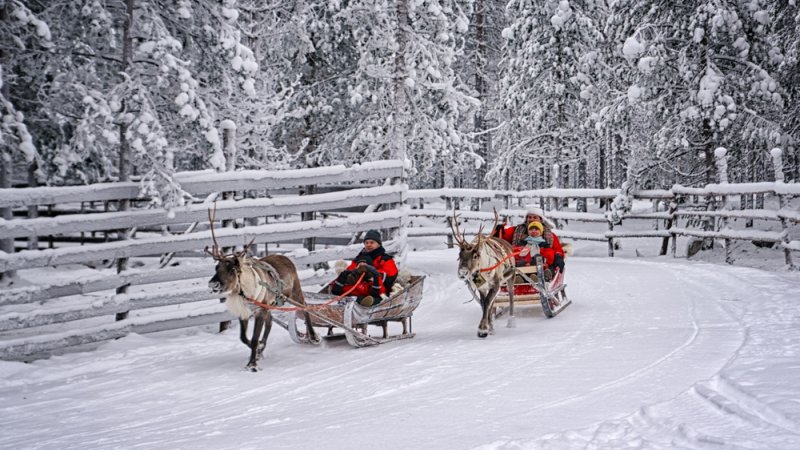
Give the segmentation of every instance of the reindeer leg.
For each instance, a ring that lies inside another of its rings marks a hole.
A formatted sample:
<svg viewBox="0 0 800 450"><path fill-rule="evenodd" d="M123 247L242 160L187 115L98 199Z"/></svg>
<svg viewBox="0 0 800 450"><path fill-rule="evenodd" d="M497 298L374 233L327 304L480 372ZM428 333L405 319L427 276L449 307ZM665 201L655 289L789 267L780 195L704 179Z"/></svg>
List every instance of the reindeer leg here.
<svg viewBox="0 0 800 450"><path fill-rule="evenodd" d="M250 347L250 341L247 337L247 331L249 320L250 319L239 319L240 329L240 341L245 344L249 349Z"/></svg>
<svg viewBox="0 0 800 450"><path fill-rule="evenodd" d="M306 326L306 332L309 342L313 344L318 344L321 340L317 334L313 326L310 314L304 310L303 315ZM295 279L295 283L292 289L291 298L300 302L304 305L306 305L305 299L302 292L302 288L299 282L299 280ZM329 336L331 333L332 328L329 328Z"/></svg>
<svg viewBox="0 0 800 450"><path fill-rule="evenodd" d="M494 334L492 309L495 297L499 289L499 285L491 288L485 293L487 294L481 296L481 303L483 315L479 326L478 335L479 338L485 338L490 334Z"/></svg>
<svg viewBox="0 0 800 450"><path fill-rule="evenodd" d="M257 314L254 321L254 329L251 341L250 343L251 353L249 361L246 367L250 371L254 372L258 371L257 363L258 347L260 340L260 338L264 324L264 318Z"/></svg>
<svg viewBox="0 0 800 450"><path fill-rule="evenodd" d="M273 322L272 319L272 314L268 311L264 319L264 325L263 336L260 342L257 352L257 359L263 359L263 353L265 349L267 340L271 330Z"/></svg>
<svg viewBox="0 0 800 450"><path fill-rule="evenodd" d="M477 334L478 338L486 338L489 334L489 329L487 315L488 306L487 297L481 294L480 298L480 302L482 309L482 317L479 326Z"/></svg>
<svg viewBox="0 0 800 450"><path fill-rule="evenodd" d="M310 314L307 312L303 312L306 326L306 332L310 342L316 344L320 342L320 339L313 327Z"/></svg>
<svg viewBox="0 0 800 450"><path fill-rule="evenodd" d="M487 295L488 303L489 303L487 312L489 312L487 316L489 325L489 333L494 335L494 315L491 313L494 306L494 302L497 294L500 288L500 284L499 283L488 291Z"/></svg>

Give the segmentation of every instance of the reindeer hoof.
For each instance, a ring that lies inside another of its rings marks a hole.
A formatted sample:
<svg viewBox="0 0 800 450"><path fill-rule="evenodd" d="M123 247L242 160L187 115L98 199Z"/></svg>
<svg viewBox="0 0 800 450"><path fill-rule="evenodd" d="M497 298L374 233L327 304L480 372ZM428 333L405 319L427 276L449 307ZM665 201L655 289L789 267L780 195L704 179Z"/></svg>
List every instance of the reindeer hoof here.
<svg viewBox="0 0 800 450"><path fill-rule="evenodd" d="M485 331L478 331L477 336L480 338L485 338L487 337L489 333Z"/></svg>
<svg viewBox="0 0 800 450"><path fill-rule="evenodd" d="M260 368L255 364L249 364L244 368L247 370L254 373L260 371Z"/></svg>

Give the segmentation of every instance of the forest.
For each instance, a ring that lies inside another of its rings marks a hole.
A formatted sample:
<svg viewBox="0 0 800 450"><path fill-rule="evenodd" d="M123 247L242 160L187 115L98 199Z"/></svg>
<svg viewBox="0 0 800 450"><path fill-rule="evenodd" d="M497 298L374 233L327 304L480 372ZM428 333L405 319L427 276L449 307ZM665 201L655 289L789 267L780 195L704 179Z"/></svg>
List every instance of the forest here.
<svg viewBox="0 0 800 450"><path fill-rule="evenodd" d="M416 188L466 187L508 189L621 187L648 189L719 182L713 156L720 147L727 149L730 182L774 181L770 151L782 148L786 181L800 180L800 69L800 10L793 0L27 0L0 0L0 187L80 184L141 179L142 194L165 208L184 204L188 197L173 177L177 171L302 168L406 158L413 165L409 184Z"/></svg>

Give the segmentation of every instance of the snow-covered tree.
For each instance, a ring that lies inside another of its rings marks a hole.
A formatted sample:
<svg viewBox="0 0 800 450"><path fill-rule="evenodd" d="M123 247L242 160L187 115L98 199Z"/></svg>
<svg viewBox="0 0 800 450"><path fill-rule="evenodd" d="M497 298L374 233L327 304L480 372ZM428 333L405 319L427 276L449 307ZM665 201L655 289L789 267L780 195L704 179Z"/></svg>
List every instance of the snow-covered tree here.
<svg viewBox="0 0 800 450"><path fill-rule="evenodd" d="M712 183L715 179L713 150L723 145L730 149L733 173L767 156L766 152L783 134L778 120L786 103L785 91L776 78L777 70L784 56L774 37L772 16L766 1L756 0L723 1L719 0L695 0L678 3L662 0L645 2L622 0L614 3L609 27L623 57L636 66L635 79L629 87L629 100L633 103L643 102L649 114L648 120L653 137L648 146L654 150L654 157L668 171L681 174L684 182L700 181ZM741 166L736 161L746 161Z"/></svg>
<svg viewBox="0 0 800 450"><path fill-rule="evenodd" d="M502 32L506 40L507 53L503 65L504 74L500 89L506 119L499 135L498 156L492 169L493 179L506 179L506 173L511 175L511 187L531 185L531 173L546 173L556 161L563 166L577 165L585 159L584 144L592 140L595 132L591 122L592 100L596 90L596 69L599 64L597 46L605 40L602 30L604 15L603 2L588 1L516 0L509 3L507 11L511 24ZM541 186L548 184L548 180L539 178L534 184ZM566 175L570 170L562 170Z"/></svg>
<svg viewBox="0 0 800 450"><path fill-rule="evenodd" d="M506 1L492 0L475 0L463 55L457 61L457 71L472 96L479 100L480 104L465 121L462 126L471 136L476 145L475 151L476 155L474 164L463 168L469 187L486 187L486 176L488 165L494 158L494 129L502 118L499 113L500 108L497 90L499 79L499 62L501 58L503 41L502 31L506 26L505 9Z"/></svg>

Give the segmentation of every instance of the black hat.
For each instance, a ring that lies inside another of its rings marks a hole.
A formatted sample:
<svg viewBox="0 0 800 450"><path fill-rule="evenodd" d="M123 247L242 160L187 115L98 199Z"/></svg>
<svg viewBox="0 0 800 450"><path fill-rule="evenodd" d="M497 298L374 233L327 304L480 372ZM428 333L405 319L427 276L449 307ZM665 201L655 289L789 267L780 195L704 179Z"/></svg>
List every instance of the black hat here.
<svg viewBox="0 0 800 450"><path fill-rule="evenodd" d="M382 241L380 232L376 230L372 229L367 231L364 237L364 241L368 240L372 240L376 242L380 245L382 245Z"/></svg>
<svg viewBox="0 0 800 450"><path fill-rule="evenodd" d="M370 257L369 254L365 253L366 252L361 252L356 256L354 260L356 264L361 263L359 262L364 262L368 265L373 265L373 258Z"/></svg>

